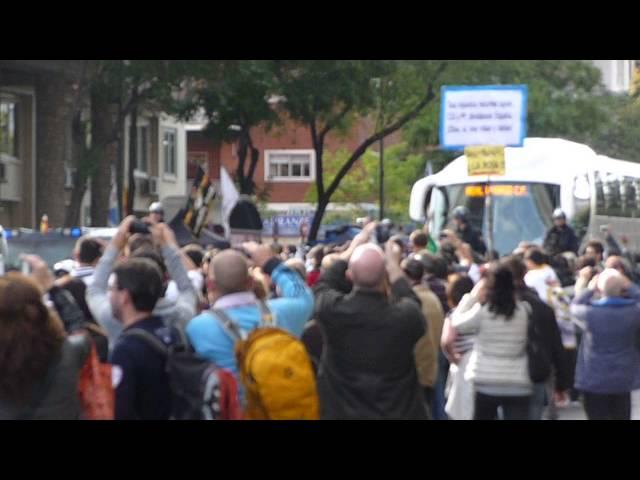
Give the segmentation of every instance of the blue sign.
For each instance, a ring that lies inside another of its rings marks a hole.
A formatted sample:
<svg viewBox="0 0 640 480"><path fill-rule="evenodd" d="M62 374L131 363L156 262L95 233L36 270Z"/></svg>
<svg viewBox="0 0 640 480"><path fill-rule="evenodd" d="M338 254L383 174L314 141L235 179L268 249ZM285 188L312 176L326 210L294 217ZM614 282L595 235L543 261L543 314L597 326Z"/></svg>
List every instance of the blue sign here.
<svg viewBox="0 0 640 480"><path fill-rule="evenodd" d="M292 237L296 237L300 236L300 228L302 224L311 225L312 216L292 215L280 215L263 220L263 235L271 236Z"/></svg>
<svg viewBox="0 0 640 480"><path fill-rule="evenodd" d="M522 147L526 134L528 86L524 85L498 85L494 86L443 86L441 92L440 133L440 146L446 150L462 150L466 147L485 145Z"/></svg>

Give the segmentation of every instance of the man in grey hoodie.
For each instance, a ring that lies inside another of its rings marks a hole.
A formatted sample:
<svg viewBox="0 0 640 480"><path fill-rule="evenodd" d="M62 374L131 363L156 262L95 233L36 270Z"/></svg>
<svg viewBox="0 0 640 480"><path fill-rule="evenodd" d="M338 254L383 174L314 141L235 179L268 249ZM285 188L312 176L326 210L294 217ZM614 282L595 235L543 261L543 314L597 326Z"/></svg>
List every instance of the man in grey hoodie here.
<svg viewBox="0 0 640 480"><path fill-rule="evenodd" d="M159 246L169 277L176 282L178 289L178 298L173 302L161 297L152 314L162 317L167 324L173 326L183 327L196 315L197 303L197 294L194 289L182 261L177 241L171 229L166 224L161 223L149 226L155 244ZM130 232L131 223L135 220L135 216L129 216L122 221L117 232L105 250L95 269L93 285L88 286L86 296L90 310L95 319L107 332L111 346L123 330L123 325L114 318L109 298L109 280L115 264L126 245Z"/></svg>

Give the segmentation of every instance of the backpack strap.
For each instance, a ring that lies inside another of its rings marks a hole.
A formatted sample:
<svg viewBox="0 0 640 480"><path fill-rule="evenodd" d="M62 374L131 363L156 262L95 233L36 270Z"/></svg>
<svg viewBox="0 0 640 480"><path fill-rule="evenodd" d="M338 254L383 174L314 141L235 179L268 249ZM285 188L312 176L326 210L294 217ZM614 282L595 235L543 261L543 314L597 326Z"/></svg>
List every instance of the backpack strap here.
<svg viewBox="0 0 640 480"><path fill-rule="evenodd" d="M258 300L257 303L261 313L261 325L266 326L270 326L275 327L277 323L276 319L266 302L262 300Z"/></svg>
<svg viewBox="0 0 640 480"><path fill-rule="evenodd" d="M140 328L134 328L126 331L121 334L121 338L126 337L134 337L139 339L143 341L148 345L152 347L156 351L166 358L169 354L169 348L159 339L153 334L147 331Z"/></svg>
<svg viewBox="0 0 640 480"><path fill-rule="evenodd" d="M223 309L217 309L210 312L219 323L228 335L236 342L241 341L246 339L248 335L237 326L237 325Z"/></svg>
<svg viewBox="0 0 640 480"><path fill-rule="evenodd" d="M108 335L104 328L99 325L88 321L83 323L83 328L93 333L101 336L108 337Z"/></svg>
<svg viewBox="0 0 640 480"><path fill-rule="evenodd" d="M179 339L179 346L185 350L189 350L192 351L193 349L191 343L188 338L184 329L179 326L176 325L174 328L177 333L178 333Z"/></svg>
<svg viewBox="0 0 640 480"><path fill-rule="evenodd" d="M238 326L223 309L210 310L210 312L218 321L227 334L235 341L245 340L248 336L248 334L238 327ZM274 316L266 303L266 302L258 299L257 304L261 314L261 326L276 326L276 321Z"/></svg>

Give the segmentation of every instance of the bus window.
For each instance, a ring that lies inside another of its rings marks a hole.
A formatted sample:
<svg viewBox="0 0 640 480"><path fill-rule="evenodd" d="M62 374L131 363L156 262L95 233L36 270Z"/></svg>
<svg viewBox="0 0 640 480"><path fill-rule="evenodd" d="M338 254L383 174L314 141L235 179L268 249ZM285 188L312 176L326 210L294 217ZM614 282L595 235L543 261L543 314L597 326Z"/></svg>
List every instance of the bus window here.
<svg viewBox="0 0 640 480"><path fill-rule="evenodd" d="M606 215L605 210L605 204L604 187L603 183L602 178L599 172L594 173L595 182L596 204L596 215Z"/></svg>
<svg viewBox="0 0 640 480"><path fill-rule="evenodd" d="M635 177L632 181L635 193L635 197L633 205L634 205L634 217L640 217L640 179L635 179Z"/></svg>
<svg viewBox="0 0 640 480"><path fill-rule="evenodd" d="M449 211L459 205L468 207L471 216L470 220L475 229L481 230L486 241L488 226L486 211L486 196L490 193L492 197L493 220L493 232L494 248L501 254L506 254L512 252L522 240L542 244L547 230L551 226L553 209L557 206L556 200L559 195L559 186L539 183L521 183L517 184L497 183L492 183L488 186L484 184L474 184L452 185L446 187L449 199Z"/></svg>
<svg viewBox="0 0 640 480"><path fill-rule="evenodd" d="M623 216L622 208L622 204L620 192L620 181L618 177L612 174L608 174L603 184L603 188L605 204L605 215L615 217L619 217Z"/></svg>
<svg viewBox="0 0 640 480"><path fill-rule="evenodd" d="M448 200L443 189L439 187L433 187L430 193L430 198L427 217L429 224L429 231L433 239L436 238L445 226L447 221L448 205Z"/></svg>
<svg viewBox="0 0 640 480"><path fill-rule="evenodd" d="M625 191L625 195L624 200L625 204L626 216L636 218L638 215L636 200L636 188L633 181L633 178L629 177L624 177Z"/></svg>
<svg viewBox="0 0 640 480"><path fill-rule="evenodd" d="M591 194L589 182L587 174L574 177L573 199L574 205L574 213L572 221L572 225L579 240L581 240L587 232L589 226L591 210Z"/></svg>

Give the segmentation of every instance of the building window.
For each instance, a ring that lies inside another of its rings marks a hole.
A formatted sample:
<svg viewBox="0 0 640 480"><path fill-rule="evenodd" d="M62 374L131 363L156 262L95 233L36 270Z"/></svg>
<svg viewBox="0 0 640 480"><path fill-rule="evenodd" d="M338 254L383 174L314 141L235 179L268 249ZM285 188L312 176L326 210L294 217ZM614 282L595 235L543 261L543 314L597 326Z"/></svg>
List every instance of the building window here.
<svg viewBox="0 0 640 480"><path fill-rule="evenodd" d="M17 119L17 106L16 102L7 98L0 98L0 152L13 157L18 157Z"/></svg>
<svg viewBox="0 0 640 480"><path fill-rule="evenodd" d="M265 181L306 182L313 181L315 176L314 162L315 152L312 150L267 150L265 153L266 158L265 173Z"/></svg>
<svg viewBox="0 0 640 480"><path fill-rule="evenodd" d="M149 126L138 126L137 139L137 170L144 173L148 173L149 169L150 157L149 159L150 151L150 147Z"/></svg>
<svg viewBox="0 0 640 480"><path fill-rule="evenodd" d="M177 139L177 129L165 129L163 136L164 167L164 173L170 175L176 175L176 163L177 145L176 147Z"/></svg>

